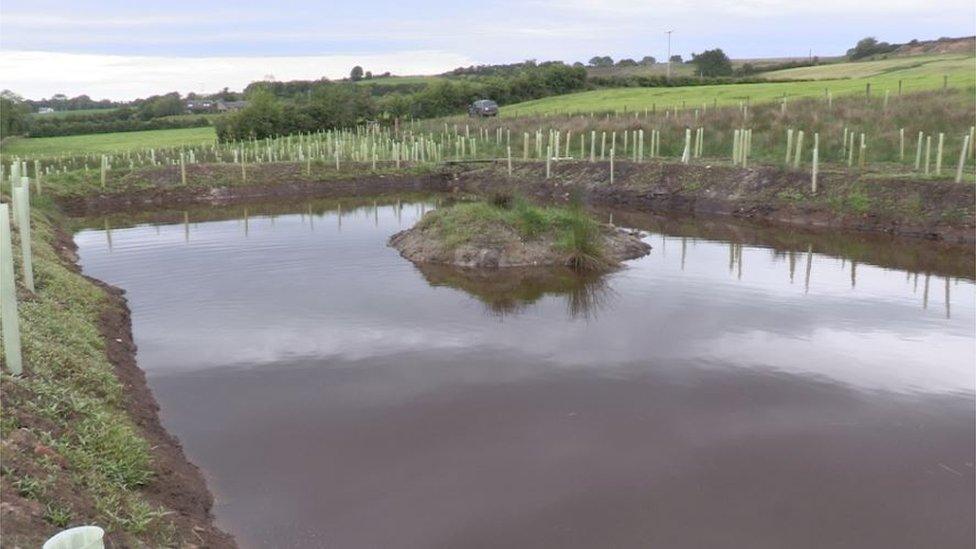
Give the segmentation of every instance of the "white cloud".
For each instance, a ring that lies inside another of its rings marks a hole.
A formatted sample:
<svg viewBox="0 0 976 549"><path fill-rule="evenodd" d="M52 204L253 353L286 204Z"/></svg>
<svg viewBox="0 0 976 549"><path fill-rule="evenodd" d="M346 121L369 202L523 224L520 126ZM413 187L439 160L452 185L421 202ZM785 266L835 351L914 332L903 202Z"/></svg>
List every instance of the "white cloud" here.
<svg viewBox="0 0 976 549"><path fill-rule="evenodd" d="M369 54L353 54L310 56L173 57L78 54L32 51L0 51L0 87L10 89L29 98L48 97L56 93L76 94L85 93L95 98L128 99L173 91L216 91L226 86L238 90L270 73L280 80L346 77L352 67L357 64L375 72L391 71L395 74L431 74L476 63L470 58L462 54L425 50Z"/></svg>

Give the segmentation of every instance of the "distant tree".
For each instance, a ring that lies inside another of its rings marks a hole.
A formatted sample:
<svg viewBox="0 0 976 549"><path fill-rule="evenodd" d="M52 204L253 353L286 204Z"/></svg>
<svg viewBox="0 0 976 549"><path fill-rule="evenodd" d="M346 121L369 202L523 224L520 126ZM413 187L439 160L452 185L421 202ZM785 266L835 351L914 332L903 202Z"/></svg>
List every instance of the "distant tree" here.
<svg viewBox="0 0 976 549"><path fill-rule="evenodd" d="M630 66L637 66L638 63L634 60L629 58L619 60L616 64L616 65L621 67Z"/></svg>
<svg viewBox="0 0 976 549"><path fill-rule="evenodd" d="M595 56L589 60L589 65L595 67L605 67L613 65L613 59L609 56Z"/></svg>
<svg viewBox="0 0 976 549"><path fill-rule="evenodd" d="M351 70L350 77L351 81L358 81L363 78L364 72L362 67L357 65Z"/></svg>
<svg viewBox="0 0 976 549"><path fill-rule="evenodd" d="M17 103L23 102L24 101L23 97L16 93L8 89L3 89L5 90L0 91L0 97L11 101Z"/></svg>
<svg viewBox="0 0 976 549"><path fill-rule="evenodd" d="M4 138L11 135L20 135L26 133L28 129L30 107L19 99L20 96L8 90L4 90L0 95L0 138Z"/></svg>
<svg viewBox="0 0 976 549"><path fill-rule="evenodd" d="M699 54L693 53L691 62L695 65L700 75L710 77L731 75L733 71L729 57L719 48L711 50L707 50Z"/></svg>
<svg viewBox="0 0 976 549"><path fill-rule="evenodd" d="M255 138L259 139L269 137L283 133L282 129L283 107L270 91L258 89L249 95L247 107L234 113L218 118L215 123L218 137L225 140Z"/></svg>
<svg viewBox="0 0 976 549"><path fill-rule="evenodd" d="M741 76L750 75L757 73L758 71L754 64L747 62L741 65L735 72L736 74Z"/></svg>
<svg viewBox="0 0 976 549"><path fill-rule="evenodd" d="M576 61L578 62L574 62L572 66L575 67L583 67L585 66L582 62Z"/></svg>
<svg viewBox="0 0 976 549"><path fill-rule="evenodd" d="M657 62L656 58L652 56L645 56L641 59L640 64L646 66L650 66L656 64Z"/></svg>
<svg viewBox="0 0 976 549"><path fill-rule="evenodd" d="M682 56L678 54L677 54L670 56L669 61L672 63L683 63Z"/></svg>
<svg viewBox="0 0 976 549"><path fill-rule="evenodd" d="M238 94L234 92L230 91L228 87L225 87L216 95L218 99L225 101L234 101L238 99Z"/></svg>
<svg viewBox="0 0 976 549"><path fill-rule="evenodd" d="M373 75L371 71L365 71L364 75L364 79L372 79L373 77Z"/></svg>
<svg viewBox="0 0 976 549"><path fill-rule="evenodd" d="M143 120L147 120L161 117L182 114L185 109L182 101L178 92L171 92L169 94L147 98L139 107L139 115Z"/></svg>
<svg viewBox="0 0 976 549"><path fill-rule="evenodd" d="M847 57L852 60L860 59L874 55L887 53L897 48L897 45L892 45L886 42L879 42L875 37L867 37L858 41L854 48L847 50Z"/></svg>

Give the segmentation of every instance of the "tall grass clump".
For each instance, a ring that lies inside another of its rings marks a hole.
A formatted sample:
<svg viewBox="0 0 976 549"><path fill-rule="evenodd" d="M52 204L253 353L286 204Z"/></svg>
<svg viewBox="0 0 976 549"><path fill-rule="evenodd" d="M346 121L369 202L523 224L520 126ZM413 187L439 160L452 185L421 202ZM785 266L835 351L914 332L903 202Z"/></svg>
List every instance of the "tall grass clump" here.
<svg viewBox="0 0 976 549"><path fill-rule="evenodd" d="M568 266L580 271L591 271L605 269L611 266L604 250L601 229L598 223L586 213L579 195L573 196L568 207L561 210L561 235L558 241L558 245L567 255L566 262Z"/></svg>

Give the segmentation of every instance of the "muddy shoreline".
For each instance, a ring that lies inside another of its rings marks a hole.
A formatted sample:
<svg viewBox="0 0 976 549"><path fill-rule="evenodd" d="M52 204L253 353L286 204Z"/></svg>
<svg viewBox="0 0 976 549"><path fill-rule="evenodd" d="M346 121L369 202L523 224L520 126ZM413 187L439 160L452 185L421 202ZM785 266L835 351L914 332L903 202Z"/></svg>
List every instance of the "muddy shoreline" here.
<svg viewBox="0 0 976 549"><path fill-rule="evenodd" d="M215 186L162 184L87 195L54 197L60 208L70 215L81 216L205 205L230 205L293 199L377 196L409 192L487 192L500 187L514 187L541 200L564 201L577 189L591 205L660 213L678 213L746 219L784 226L876 233L964 244L976 243L976 223L973 218L976 193L972 185L940 181L885 178L879 175L826 172L821 174L817 196L809 195L809 174L767 166L746 169L726 166L618 162L614 184L609 183L609 165L604 162L562 162L555 164L551 178L546 180L544 166L529 163L518 165L511 177L502 165L450 166L429 174L372 174L307 180L293 164L264 165L261 184ZM235 169L233 165L221 166L194 166L202 175L215 174Z"/></svg>
<svg viewBox="0 0 976 549"><path fill-rule="evenodd" d="M162 426L159 416L159 406L148 386L144 371L138 366L136 358L137 348L133 340L131 317L124 290L94 278L82 275L105 292L107 303L99 319L99 330L105 342L105 352L124 388L124 408L153 450L154 478L140 490L151 502L177 511L179 515L168 517L181 532L193 534L200 546L209 548L236 547L233 537L217 528L211 511L214 501L201 472L184 454L181 443ZM71 235L59 228L57 234L57 251L66 267L80 273L76 246ZM110 548L112 540L110 535L107 540Z"/></svg>

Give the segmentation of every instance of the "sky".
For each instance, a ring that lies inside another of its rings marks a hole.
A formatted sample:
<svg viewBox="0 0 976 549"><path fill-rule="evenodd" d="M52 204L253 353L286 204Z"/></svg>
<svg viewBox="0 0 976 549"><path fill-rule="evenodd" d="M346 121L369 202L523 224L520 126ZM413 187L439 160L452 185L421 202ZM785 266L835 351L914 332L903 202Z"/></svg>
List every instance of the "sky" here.
<svg viewBox="0 0 976 549"><path fill-rule="evenodd" d="M169 92L214 92L226 86L238 91L253 81L273 77L278 80L345 77L354 64L376 73L431 74L466 65L537 60L586 61L594 55L639 59L648 54L663 60L667 53L667 30L672 30L672 52L687 57L690 53L720 46L731 58L841 55L864 35L890 42L976 34L976 8L971 0L942 0L937 4L921 0L703 0L663 3L644 0L481 0L474 2L435 0L360 0L356 2L322 2L293 0L216 2L197 1L137 2L126 0L5 0L0 5L0 87L35 99L59 93L122 100Z"/></svg>

